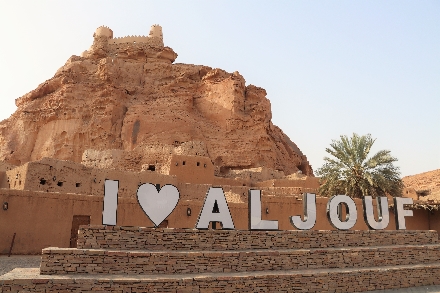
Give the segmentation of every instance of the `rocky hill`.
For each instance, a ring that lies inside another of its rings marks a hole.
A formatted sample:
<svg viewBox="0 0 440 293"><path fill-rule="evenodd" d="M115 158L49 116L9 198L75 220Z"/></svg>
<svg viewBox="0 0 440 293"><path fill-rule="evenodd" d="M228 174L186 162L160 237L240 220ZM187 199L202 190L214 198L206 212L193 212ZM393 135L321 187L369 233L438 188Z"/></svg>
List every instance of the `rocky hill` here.
<svg viewBox="0 0 440 293"><path fill-rule="evenodd" d="M407 188L414 188L417 193L421 195L419 200L427 200L440 201L440 169L435 170L418 174L404 177L402 180Z"/></svg>
<svg viewBox="0 0 440 293"><path fill-rule="evenodd" d="M153 162L160 165L170 153L182 152L210 157L219 175L224 175L231 171L262 167L282 171L287 175L300 171L304 174L313 176L313 171L306 158L296 145L272 122L271 105L263 88L245 84L245 79L237 72L232 73L202 65L183 64L173 63L177 55L172 49L163 45L162 32L160 26L154 26L148 37L131 37L114 39L112 30L102 26L95 32L92 47L80 56L73 56L55 73L54 77L41 84L35 89L16 100L17 110L12 116L0 123L0 160L17 165L47 157L91 164L100 167L115 167L128 170L141 170L144 165Z"/></svg>

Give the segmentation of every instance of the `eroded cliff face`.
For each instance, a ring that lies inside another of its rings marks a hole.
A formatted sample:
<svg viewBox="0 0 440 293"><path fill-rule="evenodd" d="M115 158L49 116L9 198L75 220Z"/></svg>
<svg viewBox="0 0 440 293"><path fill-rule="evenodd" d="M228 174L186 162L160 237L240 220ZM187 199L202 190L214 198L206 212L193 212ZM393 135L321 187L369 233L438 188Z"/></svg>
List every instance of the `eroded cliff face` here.
<svg viewBox="0 0 440 293"><path fill-rule="evenodd" d="M263 166L282 171L287 175L301 170L303 174L314 176L312 170L306 158L295 144L276 126L271 123L271 108L264 89L251 85L246 86L244 78L237 72L231 73L201 65L173 64L177 54L171 49L160 44L124 43L110 44L105 36L95 36L93 46L81 56L73 56L56 73L54 77L43 83L34 90L16 100L17 110L12 116L0 123L0 159L17 165L47 157L78 162L82 161L84 152L91 149L96 151L119 150L123 152L118 168L139 171L145 163L164 159L163 154L155 159L150 150L152 145L160 146L170 152L168 148L178 148L182 143L201 142L203 150L201 155L208 155L221 175L229 171Z"/></svg>

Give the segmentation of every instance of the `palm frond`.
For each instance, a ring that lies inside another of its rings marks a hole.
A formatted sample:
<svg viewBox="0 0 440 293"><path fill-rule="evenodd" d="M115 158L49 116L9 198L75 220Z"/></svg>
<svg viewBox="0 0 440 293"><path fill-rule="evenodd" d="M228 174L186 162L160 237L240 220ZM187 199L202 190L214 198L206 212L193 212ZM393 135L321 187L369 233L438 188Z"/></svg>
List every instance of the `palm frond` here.
<svg viewBox="0 0 440 293"><path fill-rule="evenodd" d="M368 158L368 156L375 141L370 134L360 136L355 133L350 137L341 135L339 140L331 140L330 148L326 148L326 152L333 157L324 157L324 165L315 172L321 177L320 194L324 196L330 196L338 194L346 194L353 197L362 197L367 195L374 196L384 196L388 194L395 196L401 195L403 184L400 175L399 168L392 164L398 160L390 155L390 151L386 150L382 150Z"/></svg>

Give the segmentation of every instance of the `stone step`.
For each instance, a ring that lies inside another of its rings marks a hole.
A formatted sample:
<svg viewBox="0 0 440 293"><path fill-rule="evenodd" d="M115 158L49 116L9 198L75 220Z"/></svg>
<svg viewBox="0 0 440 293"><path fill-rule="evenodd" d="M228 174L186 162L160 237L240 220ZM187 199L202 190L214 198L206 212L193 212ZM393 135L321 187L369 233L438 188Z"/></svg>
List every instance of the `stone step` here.
<svg viewBox="0 0 440 293"><path fill-rule="evenodd" d="M79 227L78 248L83 249L111 249L134 250L216 250L277 249L292 249L338 247L361 247L379 245L421 245L438 243L438 235L436 231L420 230L415 231L401 230L360 231L352 230L347 231L331 230L314 230L300 231L296 230L282 231L258 231L236 230L210 230L178 229L131 227L91 225Z"/></svg>
<svg viewBox="0 0 440 293"><path fill-rule="evenodd" d="M275 271L299 269L343 268L421 264L434 263L440 260L440 244L433 244L429 245L401 245L347 248L290 249L276 250L213 251L129 251L98 249L43 248L41 267L42 274L160 274L205 273L230 272L263 271L271 270Z"/></svg>
<svg viewBox="0 0 440 293"><path fill-rule="evenodd" d="M224 273L188 274L156 275L40 275L38 269L16 269L0 277L0 292L91 292L210 292L360 292L373 290L405 288L417 286L440 285L440 263L427 264L357 268L313 269L274 271Z"/></svg>

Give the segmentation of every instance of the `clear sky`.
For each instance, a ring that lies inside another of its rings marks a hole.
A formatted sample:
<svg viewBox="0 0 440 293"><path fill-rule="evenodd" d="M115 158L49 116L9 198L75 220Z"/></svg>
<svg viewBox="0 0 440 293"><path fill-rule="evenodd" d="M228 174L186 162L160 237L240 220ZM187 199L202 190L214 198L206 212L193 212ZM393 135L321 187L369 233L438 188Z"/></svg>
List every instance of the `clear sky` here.
<svg viewBox="0 0 440 293"><path fill-rule="evenodd" d="M176 62L208 65L231 72L238 71L245 77L247 83L265 88L271 101L273 121L294 141L307 157L315 170L322 165L326 147L341 135L362 134L371 133L376 140L372 153L387 148L396 157L403 176L415 174L440 168L440 1L187 1L0 1L0 100L0 120L7 118L15 111L15 99L36 88L39 84L52 77L71 55L79 55L92 44L94 30L101 25L109 26L117 37L132 35L148 35L151 24L160 24L163 28L165 45L173 48L179 55Z"/></svg>

